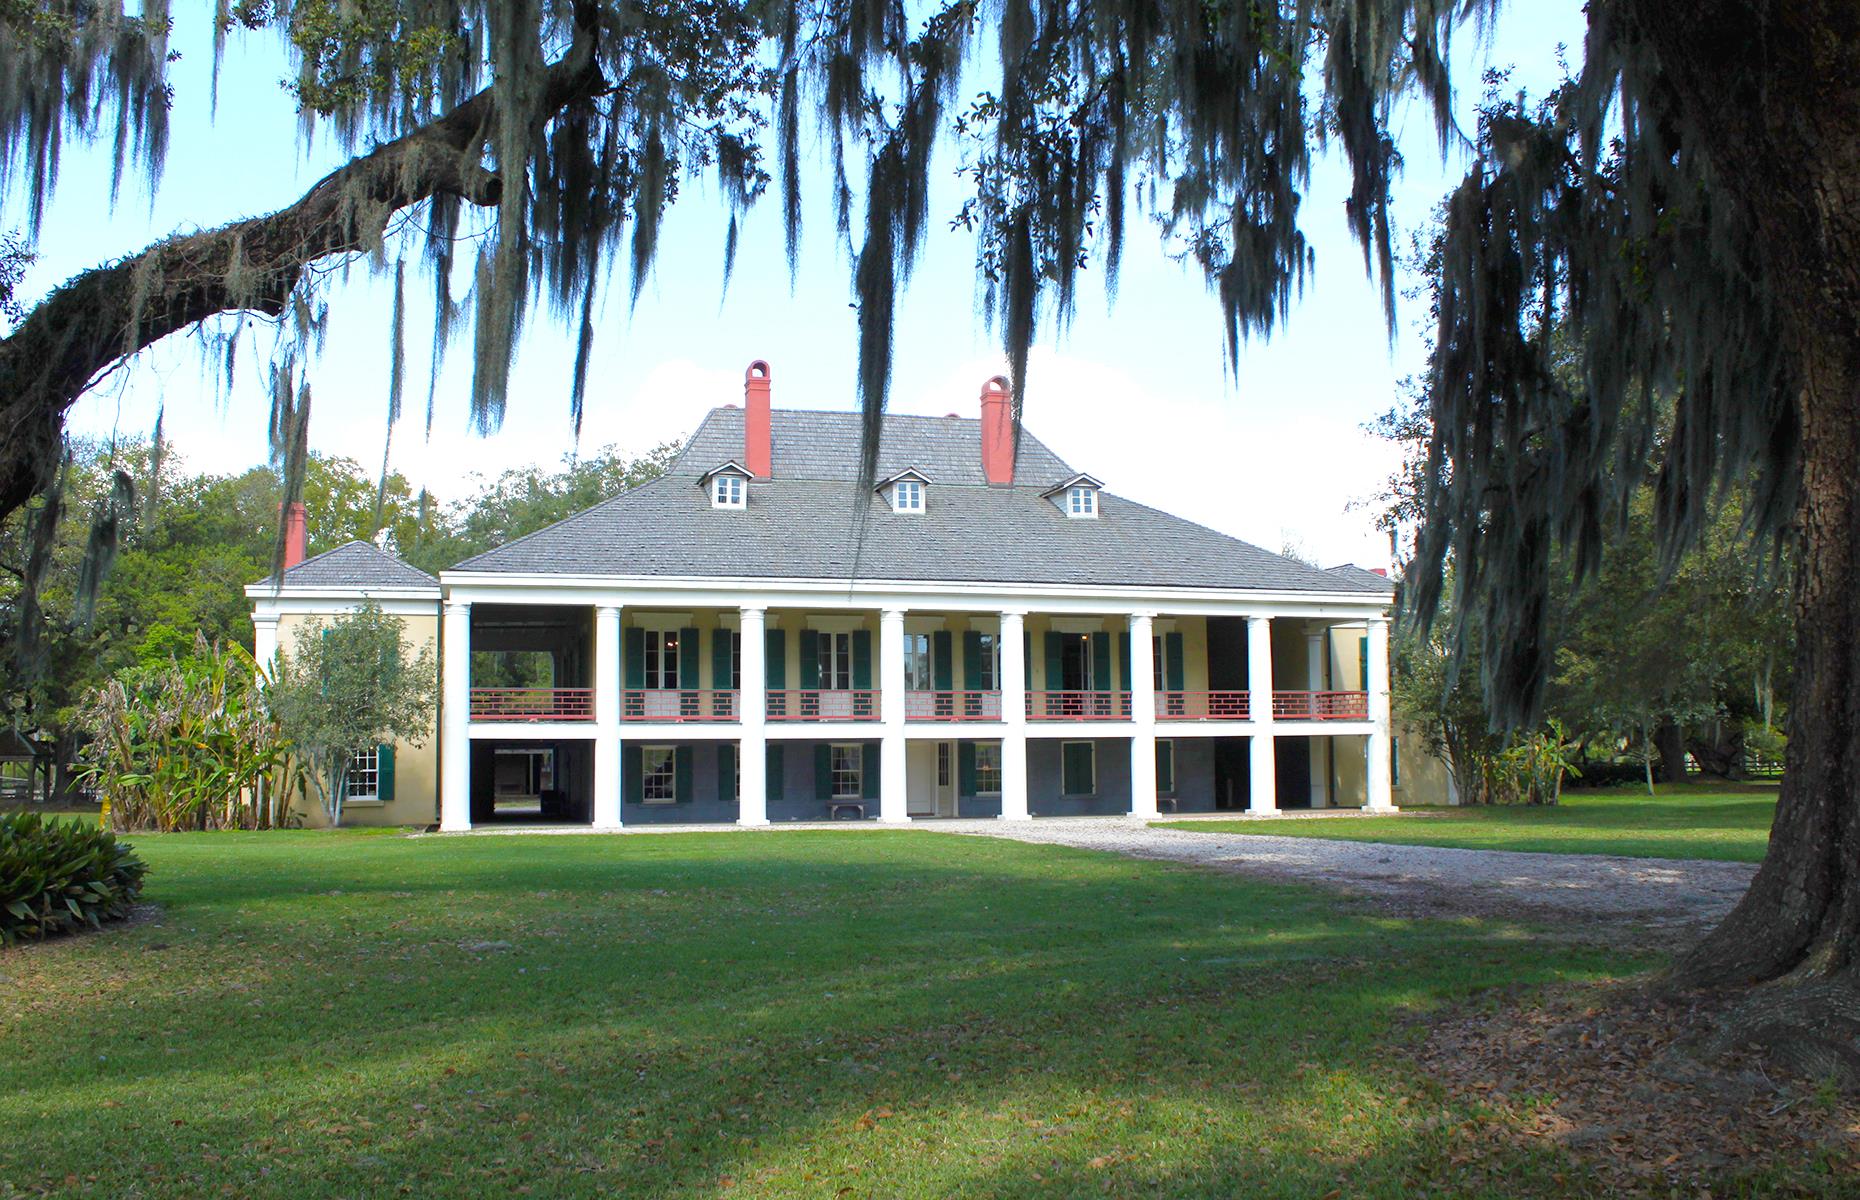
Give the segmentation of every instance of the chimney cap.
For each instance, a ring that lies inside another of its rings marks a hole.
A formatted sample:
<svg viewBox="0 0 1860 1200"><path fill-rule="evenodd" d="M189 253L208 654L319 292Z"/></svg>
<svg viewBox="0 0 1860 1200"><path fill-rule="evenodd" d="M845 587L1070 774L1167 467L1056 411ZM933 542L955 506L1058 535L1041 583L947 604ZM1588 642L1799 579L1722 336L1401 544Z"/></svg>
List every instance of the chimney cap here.
<svg viewBox="0 0 1860 1200"><path fill-rule="evenodd" d="M983 392L985 396L1000 395L1005 396L1011 393L1011 383L1005 375L997 375L991 379L984 385Z"/></svg>
<svg viewBox="0 0 1860 1200"><path fill-rule="evenodd" d="M772 372L768 363L763 360L756 360L751 362L746 370L745 376L746 382L765 381L772 378Z"/></svg>

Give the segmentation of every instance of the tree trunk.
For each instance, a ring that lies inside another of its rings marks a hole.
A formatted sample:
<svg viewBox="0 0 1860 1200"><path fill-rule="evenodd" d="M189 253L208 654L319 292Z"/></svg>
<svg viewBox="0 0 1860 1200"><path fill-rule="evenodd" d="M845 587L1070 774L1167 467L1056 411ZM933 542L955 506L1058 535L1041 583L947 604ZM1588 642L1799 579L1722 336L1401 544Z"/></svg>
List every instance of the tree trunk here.
<svg viewBox="0 0 1860 1200"><path fill-rule="evenodd" d="M1683 783L1686 777L1686 742L1683 732L1677 724L1668 718L1656 727L1653 740L1658 753L1663 781L1670 783Z"/></svg>
<svg viewBox="0 0 1860 1200"><path fill-rule="evenodd" d="M1738 780L1744 776L1745 743L1741 725L1715 718L1693 732L1685 741L1685 747L1697 762L1702 772L1725 780Z"/></svg>
<svg viewBox="0 0 1860 1200"><path fill-rule="evenodd" d="M281 316L306 267L324 257L377 246L390 219L401 209L444 193L480 205L497 205L503 182L480 165L486 147L496 135L499 95L494 84L439 118L346 164L319 181L293 205L272 214L157 243L137 255L80 274L47 296L0 345L0 520L52 485L59 458L65 413L78 398L121 360L161 339L216 314L244 311ZM545 71L540 94L541 110L550 114L597 93L604 83L593 51L598 18L590 5L577 6L578 34L570 51Z"/></svg>
<svg viewBox="0 0 1860 1200"><path fill-rule="evenodd" d="M1721 925L1675 967L1678 984L1753 988L1729 1017L1715 1047L1761 1042L1798 1070L1860 1086L1860 485L1860 325L1860 88L1860 8L1840 0L1771 0L1767 3L1628 0L1626 35L1649 43L1658 54L1677 114L1706 139L1712 164L1742 218L1751 221L1794 369L1801 426L1800 561L1796 584L1797 648L1785 772L1767 854L1747 895Z"/></svg>

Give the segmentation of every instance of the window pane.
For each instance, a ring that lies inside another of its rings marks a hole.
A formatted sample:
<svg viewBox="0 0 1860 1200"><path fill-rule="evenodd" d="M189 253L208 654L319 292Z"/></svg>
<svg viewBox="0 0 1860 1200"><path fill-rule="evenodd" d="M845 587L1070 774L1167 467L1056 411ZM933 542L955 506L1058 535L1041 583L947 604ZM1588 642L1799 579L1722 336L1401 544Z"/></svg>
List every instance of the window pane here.
<svg viewBox="0 0 1860 1200"><path fill-rule="evenodd" d="M977 676L981 690L993 690L997 689L999 644L999 635L991 633L979 634L980 662L978 666Z"/></svg>
<svg viewBox="0 0 1860 1200"><path fill-rule="evenodd" d="M862 790L862 749L858 744L846 745L835 744L831 748L831 793L834 798L859 798Z"/></svg>
<svg viewBox="0 0 1860 1200"><path fill-rule="evenodd" d="M642 752L642 800L646 803L673 803L676 799L675 757L673 747L643 747Z"/></svg>
<svg viewBox="0 0 1860 1200"><path fill-rule="evenodd" d="M344 782L344 798L349 799L372 799L378 797L378 750L370 749L356 754L351 761Z"/></svg>
<svg viewBox="0 0 1860 1200"><path fill-rule="evenodd" d="M976 789L979 794L993 794L1001 791L1001 745L995 742L980 742L975 745L976 765Z"/></svg>

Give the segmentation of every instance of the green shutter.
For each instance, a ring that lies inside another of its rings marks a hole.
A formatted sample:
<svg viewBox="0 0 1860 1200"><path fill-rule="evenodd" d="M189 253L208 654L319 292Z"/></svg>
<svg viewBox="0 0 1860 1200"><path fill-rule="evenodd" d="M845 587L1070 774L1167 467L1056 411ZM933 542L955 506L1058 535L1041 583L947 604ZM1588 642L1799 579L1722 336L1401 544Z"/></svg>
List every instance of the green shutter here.
<svg viewBox="0 0 1860 1200"><path fill-rule="evenodd" d="M681 689L694 690L700 687L701 635L697 628L684 628L679 631L678 685Z"/></svg>
<svg viewBox="0 0 1860 1200"><path fill-rule="evenodd" d="M867 690L872 687L871 674L871 636L868 630L854 630L851 635L853 686L854 690Z"/></svg>
<svg viewBox="0 0 1860 1200"><path fill-rule="evenodd" d="M786 688L787 675L785 654L786 646L785 631L777 629L765 630L765 688L781 691Z"/></svg>
<svg viewBox="0 0 1860 1200"><path fill-rule="evenodd" d="M1368 666L1369 662L1368 637L1365 635L1359 639L1359 665L1358 690L1368 690Z"/></svg>
<svg viewBox="0 0 1860 1200"><path fill-rule="evenodd" d="M623 799L629 803L640 803L643 798L643 756L640 746L629 744L623 744L622 759L623 781Z"/></svg>
<svg viewBox="0 0 1860 1200"><path fill-rule="evenodd" d="M958 742L958 772L959 796L973 796L977 794L976 762L976 743L967 740Z"/></svg>
<svg viewBox="0 0 1860 1200"><path fill-rule="evenodd" d="M685 803L691 801L694 795L693 778L693 768L694 748L689 745L679 745L674 748L674 802Z"/></svg>
<svg viewBox="0 0 1860 1200"><path fill-rule="evenodd" d="M800 666L800 687L804 690L815 690L819 688L819 635L817 631L805 629L800 631L799 644Z"/></svg>
<svg viewBox="0 0 1860 1200"><path fill-rule="evenodd" d="M716 789L719 800L724 803L732 803L736 801L736 758L737 748L733 743L719 743L716 757L717 767L717 782Z"/></svg>
<svg viewBox="0 0 1860 1200"><path fill-rule="evenodd" d="M1118 634L1118 650L1120 690L1127 691L1132 690L1131 635L1127 630Z"/></svg>
<svg viewBox="0 0 1860 1200"><path fill-rule="evenodd" d="M711 688L717 690L726 690L730 688L733 663L731 631L721 627L712 631L711 664Z"/></svg>
<svg viewBox="0 0 1860 1200"><path fill-rule="evenodd" d="M1182 691L1185 687L1184 649L1183 635L1179 632L1169 632L1164 634L1163 641L1166 691Z"/></svg>
<svg viewBox="0 0 1860 1200"><path fill-rule="evenodd" d="M377 797L384 802L392 801L395 796L395 768L394 749L391 744L379 744L377 748Z"/></svg>
<svg viewBox="0 0 1860 1200"><path fill-rule="evenodd" d="M765 801L780 801L784 796L784 747L782 743L772 742L767 745L765 760Z"/></svg>
<svg viewBox="0 0 1860 1200"><path fill-rule="evenodd" d="M932 659L933 687L940 691L947 691L953 688L953 639L951 633L946 630L932 632Z"/></svg>
<svg viewBox="0 0 1860 1200"><path fill-rule="evenodd" d="M866 742L861 744L861 798L874 801L879 795L881 748L881 742Z"/></svg>
<svg viewBox="0 0 1860 1200"><path fill-rule="evenodd" d="M1093 662L1093 677L1091 685L1094 691L1109 692L1111 688L1111 667L1110 638L1108 633L1100 631L1090 634Z"/></svg>
<svg viewBox="0 0 1860 1200"><path fill-rule="evenodd" d="M832 799L831 774L831 746L827 743L817 743L815 747L815 793L817 799L824 801Z"/></svg>
<svg viewBox="0 0 1860 1200"><path fill-rule="evenodd" d="M1156 786L1159 793L1167 794L1175 792L1173 742L1160 739L1156 744Z"/></svg>
<svg viewBox="0 0 1860 1200"><path fill-rule="evenodd" d="M1063 639L1060 633L1053 631L1048 631L1045 636L1045 690L1050 692L1064 690L1063 663Z"/></svg>
<svg viewBox="0 0 1860 1200"><path fill-rule="evenodd" d="M1024 684L1025 689L1030 692L1033 690L1033 661L1031 633L1023 631L1023 658L1025 679Z"/></svg>
<svg viewBox="0 0 1860 1200"><path fill-rule="evenodd" d="M625 687L631 689L639 689L644 687L644 630L635 627L626 629L623 635L625 677Z"/></svg>
<svg viewBox="0 0 1860 1200"><path fill-rule="evenodd" d="M1091 795L1095 792L1093 743L1088 742L1069 742L1063 744L1062 767L1062 792L1067 795Z"/></svg>
<svg viewBox="0 0 1860 1200"><path fill-rule="evenodd" d="M982 662L981 633L977 631L966 631L963 636L964 686L965 690L979 690L981 686L981 670Z"/></svg>

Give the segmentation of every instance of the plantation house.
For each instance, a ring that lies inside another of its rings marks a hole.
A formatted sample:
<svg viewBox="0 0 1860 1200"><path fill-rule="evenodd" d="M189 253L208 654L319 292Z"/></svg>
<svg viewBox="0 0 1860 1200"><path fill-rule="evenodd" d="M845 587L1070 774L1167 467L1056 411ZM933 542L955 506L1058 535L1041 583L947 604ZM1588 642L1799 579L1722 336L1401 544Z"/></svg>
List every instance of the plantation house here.
<svg viewBox="0 0 1860 1200"><path fill-rule="evenodd" d="M436 732L424 746L384 746L350 772L348 812L357 823L438 824L447 831L528 819L612 828L640 824L1045 816L1353 806L1389 810L1398 798L1388 719L1388 580L1352 566L1319 570L1117 496L1023 431L1017 446L1005 381L985 385L978 418L885 416L873 489L861 484L858 414L771 409L771 371L759 361L747 369L745 404L711 410L663 477L431 577L361 541L306 560L301 515L294 516L283 579L250 585L260 660L288 647L299 623L372 601L406 620L410 643L437 642L442 667Z"/></svg>

